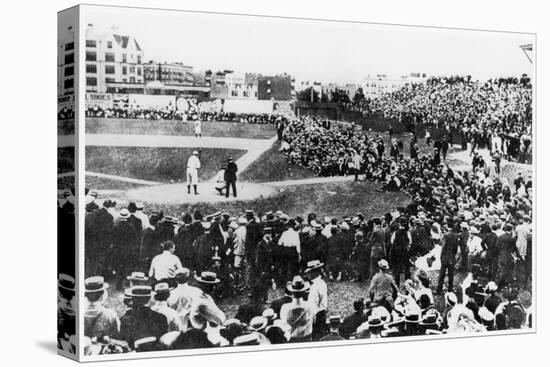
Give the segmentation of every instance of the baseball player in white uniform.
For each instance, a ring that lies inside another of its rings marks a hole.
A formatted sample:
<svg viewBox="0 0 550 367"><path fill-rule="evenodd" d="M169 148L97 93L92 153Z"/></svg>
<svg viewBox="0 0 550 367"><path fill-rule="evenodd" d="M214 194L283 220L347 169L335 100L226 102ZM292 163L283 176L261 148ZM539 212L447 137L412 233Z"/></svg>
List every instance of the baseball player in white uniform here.
<svg viewBox="0 0 550 367"><path fill-rule="evenodd" d="M191 185L193 185L195 195L198 195L197 187L198 183L198 170L202 167L198 155L198 151L194 150L192 156L188 158L187 167L187 172L186 170L187 182L188 194L192 193L191 192Z"/></svg>
<svg viewBox="0 0 550 367"><path fill-rule="evenodd" d="M196 120L194 123L194 129L195 137L202 137L202 131L201 122L200 120Z"/></svg>

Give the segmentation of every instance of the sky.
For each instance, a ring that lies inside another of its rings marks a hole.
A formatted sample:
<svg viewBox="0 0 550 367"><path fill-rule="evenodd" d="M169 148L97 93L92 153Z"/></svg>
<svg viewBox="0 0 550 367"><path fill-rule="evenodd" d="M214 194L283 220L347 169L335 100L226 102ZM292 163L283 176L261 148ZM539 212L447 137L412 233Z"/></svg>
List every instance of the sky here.
<svg viewBox="0 0 550 367"><path fill-rule="evenodd" d="M524 73L532 76L533 67L519 46L523 44L534 43L534 35L528 34L398 26L358 23L260 17L143 9L88 6L83 10L84 24L92 24L98 32L107 31L116 26L119 33L133 35L144 50L144 60L179 62L192 66L197 70L221 70L226 69L270 75L286 73L295 76L297 81L313 81L343 83L360 83L367 75L386 74L395 78L414 72L426 73L431 76L454 75L468 75L481 80L503 76L519 76Z"/></svg>

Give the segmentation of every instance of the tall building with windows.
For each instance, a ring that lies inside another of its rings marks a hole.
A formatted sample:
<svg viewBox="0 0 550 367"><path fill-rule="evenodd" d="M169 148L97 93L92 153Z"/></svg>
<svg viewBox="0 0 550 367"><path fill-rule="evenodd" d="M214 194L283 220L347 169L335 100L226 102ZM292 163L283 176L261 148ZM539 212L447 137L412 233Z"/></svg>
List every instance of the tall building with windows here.
<svg viewBox="0 0 550 367"><path fill-rule="evenodd" d="M144 71L144 80L146 84L153 81L159 81L166 85L192 85L194 82L193 67L178 62L170 63L165 62L161 63L153 61L150 61L143 65Z"/></svg>
<svg viewBox="0 0 550 367"><path fill-rule="evenodd" d="M286 74L271 76L258 76L258 99L263 100L286 101L294 100L296 98L295 85L295 78Z"/></svg>
<svg viewBox="0 0 550 367"><path fill-rule="evenodd" d="M74 79L75 73L75 36L73 26L67 28L59 38L58 45L59 49L57 54L58 58L57 64L58 66L58 95L60 96L72 94L74 93L74 87L75 83Z"/></svg>
<svg viewBox="0 0 550 367"><path fill-rule="evenodd" d="M144 87L143 52L138 42L133 36L120 34L116 28L113 28L109 31L105 33L97 31L92 24L89 24L86 30L85 38L86 40L85 48L86 92L111 93L143 93Z"/></svg>

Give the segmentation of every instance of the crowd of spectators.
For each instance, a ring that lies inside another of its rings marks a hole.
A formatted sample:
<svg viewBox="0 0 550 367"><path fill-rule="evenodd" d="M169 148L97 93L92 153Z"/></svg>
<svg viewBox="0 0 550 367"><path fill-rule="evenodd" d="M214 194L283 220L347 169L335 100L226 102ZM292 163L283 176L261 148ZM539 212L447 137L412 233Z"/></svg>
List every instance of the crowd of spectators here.
<svg viewBox="0 0 550 367"><path fill-rule="evenodd" d="M197 211L176 217L157 212L145 214L142 203L130 203L122 207L111 200L99 201L93 191L88 192L85 223L86 296L89 302L85 314L85 334L92 350L102 353L278 343L487 331L531 326L529 305L520 302L519 291L530 290L532 246L532 181L520 175L511 183L476 164L471 172L458 173L445 166L418 162L401 171L403 188L411 194L411 203L379 217L367 218L360 213L340 218L321 218L312 212L306 218L289 216L281 211L258 213L248 210L243 213L218 212L204 217ZM330 308L326 282L344 281L370 281L362 300L354 302L355 314L336 315ZM124 289L124 310L118 313L107 306L108 293L105 278L118 290ZM241 296L248 292L249 301L240 305L235 315L225 313L216 304L224 299ZM64 287L60 321L70 319L70 293ZM65 217L75 209L68 194L59 209ZM269 288L283 289L287 293L279 299L269 299ZM468 275L459 285L454 277L457 272ZM444 301L437 305L434 300L440 295ZM431 280L438 273L437 283Z"/></svg>
<svg viewBox="0 0 550 367"><path fill-rule="evenodd" d="M523 161L532 153L532 87L528 78L504 78L491 80L484 82L462 77L450 77L448 78L432 78L423 83L410 83L393 92L380 95L375 98L348 103L344 108L353 111L359 111L366 115L379 115L386 119L396 119L412 130L418 126L425 127L435 127L454 132L475 147L490 147L492 138L498 135L504 142L503 153Z"/></svg>

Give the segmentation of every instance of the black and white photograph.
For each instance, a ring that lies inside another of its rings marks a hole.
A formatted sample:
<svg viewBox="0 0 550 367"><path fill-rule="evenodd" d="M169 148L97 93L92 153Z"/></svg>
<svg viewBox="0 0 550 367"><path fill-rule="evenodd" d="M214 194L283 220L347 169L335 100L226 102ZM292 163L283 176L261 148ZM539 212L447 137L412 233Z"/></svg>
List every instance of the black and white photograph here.
<svg viewBox="0 0 550 367"><path fill-rule="evenodd" d="M79 25L59 24L58 51L58 217L75 224L75 172L84 171L84 199L79 201L85 241L79 244L84 288L80 294L80 336L65 330L57 339L70 347L76 337L88 361L103 355L201 351L205 353L249 350L447 338L534 332L536 318L534 276L536 123L534 111L536 36L531 33L475 30L167 10L80 5ZM59 315L66 316L75 301L75 268L59 272ZM75 170L75 63L85 76L80 91L82 152ZM70 232L63 248L74 247L75 234Z"/></svg>

